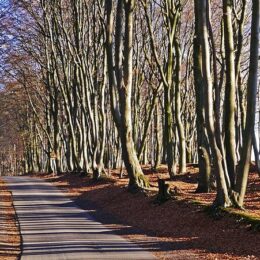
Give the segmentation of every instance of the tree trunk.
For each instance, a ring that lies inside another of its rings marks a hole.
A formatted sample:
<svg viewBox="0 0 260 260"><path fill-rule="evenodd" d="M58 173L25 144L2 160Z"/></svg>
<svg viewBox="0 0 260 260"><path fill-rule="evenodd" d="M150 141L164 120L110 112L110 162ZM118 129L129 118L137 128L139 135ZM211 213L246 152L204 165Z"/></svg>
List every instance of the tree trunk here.
<svg viewBox="0 0 260 260"><path fill-rule="evenodd" d="M225 113L224 117L225 137L226 163L231 185L231 188L234 188L235 182L236 158L236 153L235 122L236 100L236 90L235 67L235 57L234 50L232 17L232 13L233 3L231 0L223 0L223 6L224 28L225 51L226 63L226 78L225 101Z"/></svg>
<svg viewBox="0 0 260 260"><path fill-rule="evenodd" d="M204 114L205 116L204 93L203 81L202 70L202 53L200 41L200 32L199 28L200 24L198 19L200 8L199 10L198 4L195 3L198 0L195 0L194 5L195 11L195 32L193 45L194 47L193 53L194 65L194 82L196 94L196 111L197 115L196 119L197 131L197 148L198 158L199 174L197 192L209 192L209 187L208 182L203 180L208 180L208 176L210 175L211 170L210 165L210 161L208 167L207 158L209 158L207 149L208 145L206 134L205 123Z"/></svg>
<svg viewBox="0 0 260 260"><path fill-rule="evenodd" d="M250 164L251 159L252 143L252 138L254 134L255 116L256 104L256 100L258 81L258 69L259 47L259 40L260 12L260 5L259 0L253 0L252 11L251 37L250 56L249 75L248 79L247 92L247 112L246 123L243 140L243 145L242 150L241 159L239 163L236 190L238 194L237 202L239 207L243 207L244 199L246 191Z"/></svg>
<svg viewBox="0 0 260 260"><path fill-rule="evenodd" d="M125 12L125 24L124 51L124 59L122 62L121 51L121 47L122 35L117 32L121 32L120 28L122 24L122 17L119 8L119 12L117 12L117 26L115 43L116 49L116 69L121 75L123 72L123 78L119 75L116 83L119 96L120 114L120 118L116 117L115 108L112 101L112 109L115 121L119 129L121 139L123 160L129 177L129 191L135 191L140 187L147 187L149 183L142 171L135 148L132 134L131 101L132 92L133 64L133 13L135 6L135 0L118 0L118 7L123 7ZM106 1L107 19L107 40L106 44L108 68L109 72L109 79L110 89L115 87L113 56L113 45L112 41L113 37L113 20L112 11L113 5L111 0ZM111 93L111 99L114 97Z"/></svg>
<svg viewBox="0 0 260 260"><path fill-rule="evenodd" d="M155 113L155 120L154 118L155 124L155 134L156 144L155 155L154 166L154 170L157 170L161 162L161 153L162 147L161 142L162 144L161 132L161 128L159 112L159 103L157 103Z"/></svg>
<svg viewBox="0 0 260 260"><path fill-rule="evenodd" d="M180 92L181 76L181 54L179 41L176 39L174 45L175 43L176 61L176 68L175 97L175 117L179 139L180 154L179 167L179 174L187 173L186 172L186 144L184 128L181 118L181 96Z"/></svg>
<svg viewBox="0 0 260 260"><path fill-rule="evenodd" d="M200 41L202 49L202 65L203 77L205 93L205 119L209 142L213 157L213 163L216 174L217 184L217 194L215 202L215 206L230 206L231 202L229 198L222 161L222 155L217 143L216 139L214 122L213 103L212 96L213 98L213 88L211 75L210 62L210 52L209 47L208 36L207 23L208 25L207 16L207 0L199 0L195 1L195 5L199 5L198 7L200 11L198 12L199 16L195 19L199 19L200 25Z"/></svg>
<svg viewBox="0 0 260 260"><path fill-rule="evenodd" d="M253 135L253 147L255 160L255 164L258 174L260 174L260 165L259 152L257 144L256 134L254 132Z"/></svg>
<svg viewBox="0 0 260 260"><path fill-rule="evenodd" d="M210 190L210 185L211 169L211 165L209 155L207 149L203 147L200 147L198 152L199 160L199 167L202 172L199 172L199 179L198 186L196 190L196 193L208 193Z"/></svg>

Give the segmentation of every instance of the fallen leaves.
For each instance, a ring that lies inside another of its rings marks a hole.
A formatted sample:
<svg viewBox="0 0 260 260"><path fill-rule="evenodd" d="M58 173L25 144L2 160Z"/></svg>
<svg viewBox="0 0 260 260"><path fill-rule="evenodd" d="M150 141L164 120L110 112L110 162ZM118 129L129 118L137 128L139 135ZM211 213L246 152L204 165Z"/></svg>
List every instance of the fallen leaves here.
<svg viewBox="0 0 260 260"><path fill-rule="evenodd" d="M174 180L170 180L165 166L161 166L158 173L154 173L147 167L144 168L145 174L149 177L151 184L150 190L145 197L143 193L132 194L128 193L126 187L128 182L127 178L119 178L119 170L111 171L110 179L105 180L95 183L88 177L84 177L73 174L66 174L53 178L47 175L43 177L57 185L72 196L81 207L92 210L101 220L109 225L113 225L120 234L136 242L141 246L150 250L161 259L255 259L260 259L260 232L256 232L250 229L246 223L237 222L230 214L220 214L220 217L214 218L207 214L201 204L206 205L211 204L215 196L214 192L206 194L198 194L194 193L197 187L196 179L198 170L193 166L188 168L189 174L178 176ZM253 216L260 216L260 184L258 175L254 173L250 175L248 194L247 193L246 202L247 213ZM169 200L161 205L157 205L153 203L155 197L157 193L157 182L158 178L165 179L171 188L177 187L181 191L178 195L178 200ZM135 229L129 232L129 226Z"/></svg>
<svg viewBox="0 0 260 260"><path fill-rule="evenodd" d="M20 245L21 241L19 231L18 225L14 208L12 202L12 198L11 194L8 190L5 183L0 179L0 224L1 228L0 233L0 260L14 260L19 259L20 251Z"/></svg>

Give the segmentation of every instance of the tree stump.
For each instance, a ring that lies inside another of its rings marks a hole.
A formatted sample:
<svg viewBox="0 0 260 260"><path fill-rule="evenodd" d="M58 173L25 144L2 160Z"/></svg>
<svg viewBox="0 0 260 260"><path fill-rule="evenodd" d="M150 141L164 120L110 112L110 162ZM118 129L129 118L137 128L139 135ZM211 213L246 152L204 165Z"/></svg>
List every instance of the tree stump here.
<svg viewBox="0 0 260 260"><path fill-rule="evenodd" d="M157 201L160 203L162 203L170 199L171 197L170 191L170 187L168 183L167 185L165 182L166 181L162 179L158 179L158 185L159 189L157 197Z"/></svg>

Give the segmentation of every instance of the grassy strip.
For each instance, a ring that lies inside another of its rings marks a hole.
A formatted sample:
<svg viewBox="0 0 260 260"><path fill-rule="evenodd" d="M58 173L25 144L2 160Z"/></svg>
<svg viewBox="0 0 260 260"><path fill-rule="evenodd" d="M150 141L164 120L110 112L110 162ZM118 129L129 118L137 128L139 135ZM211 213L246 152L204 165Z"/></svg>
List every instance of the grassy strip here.
<svg viewBox="0 0 260 260"><path fill-rule="evenodd" d="M233 217L237 223L242 223L248 225L249 225L250 229L254 230L255 231L260 231L260 218L258 217L253 216L250 214L244 211L233 208L226 208L220 207L216 208L196 200L188 201L190 200L184 200L184 201L193 205L201 207L203 211L207 213L207 214L215 219L219 219L226 216Z"/></svg>
<svg viewBox="0 0 260 260"><path fill-rule="evenodd" d="M260 231L260 218L258 217L253 216L246 212L240 211L239 212L235 209L231 208L222 208L221 210L228 214L235 217L237 222L242 223L248 224L252 230L259 231Z"/></svg>

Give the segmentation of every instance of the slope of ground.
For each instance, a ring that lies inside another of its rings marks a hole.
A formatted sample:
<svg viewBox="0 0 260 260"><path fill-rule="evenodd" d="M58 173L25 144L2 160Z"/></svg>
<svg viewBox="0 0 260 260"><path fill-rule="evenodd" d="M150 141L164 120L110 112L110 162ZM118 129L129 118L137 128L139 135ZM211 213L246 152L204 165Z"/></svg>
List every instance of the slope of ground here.
<svg viewBox="0 0 260 260"><path fill-rule="evenodd" d="M6 184L0 179L0 260L14 260L19 259L20 251L20 246L21 242L20 238L19 229L14 208L12 202L12 198L11 194L7 189Z"/></svg>
<svg viewBox="0 0 260 260"><path fill-rule="evenodd" d="M138 242L142 246L150 250L161 259L260 259L260 232L253 229L251 224L245 223L243 216L235 217L222 211L212 216L205 212L205 207L198 205L197 201L204 204L210 204L214 198L215 193L203 194L194 194L196 187L197 169L189 166L187 175L177 177L174 181L169 181L166 168L162 166L158 173L152 173L148 168L144 169L151 182L151 191L147 193L130 194L126 191L127 181L126 177L120 179L118 170L110 172L110 177L98 182L94 182L88 177L83 177L77 174L66 174L55 177L48 175L41 175L70 194L81 207L91 210L95 216L108 225L112 225L117 229L119 234ZM249 189L246 201L247 214L258 219L260 215L260 180L256 174L250 174ZM176 198L159 205L154 203L157 190L157 178L166 179L172 188L177 186L180 194ZM246 213L238 211L238 213L244 214Z"/></svg>

